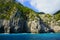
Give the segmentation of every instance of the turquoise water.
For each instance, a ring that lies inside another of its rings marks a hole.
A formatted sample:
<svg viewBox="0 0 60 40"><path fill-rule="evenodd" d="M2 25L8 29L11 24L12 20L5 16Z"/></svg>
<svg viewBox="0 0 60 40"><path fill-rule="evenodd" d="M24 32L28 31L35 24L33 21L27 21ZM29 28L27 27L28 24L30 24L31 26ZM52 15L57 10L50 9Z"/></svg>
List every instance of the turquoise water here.
<svg viewBox="0 0 60 40"><path fill-rule="evenodd" d="M31 34L27 33L29 34L25 33L26 34L23 33L21 34L0 34L0 40L60 40L60 33L54 33L56 34L52 33L40 34Z"/></svg>

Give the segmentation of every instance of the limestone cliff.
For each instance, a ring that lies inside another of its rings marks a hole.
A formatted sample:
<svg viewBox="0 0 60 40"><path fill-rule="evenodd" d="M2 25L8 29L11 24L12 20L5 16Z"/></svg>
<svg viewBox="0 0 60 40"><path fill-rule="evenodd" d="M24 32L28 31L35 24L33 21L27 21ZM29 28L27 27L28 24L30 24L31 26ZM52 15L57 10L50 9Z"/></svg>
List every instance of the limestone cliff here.
<svg viewBox="0 0 60 40"><path fill-rule="evenodd" d="M42 13L38 13L32 10L33 10L24 6L22 4L16 2L15 0L9 0L7 1L7 0L4 1L3 0L0 0L0 33L49 33L49 32L55 32L57 30L57 32L60 31L60 30L55 29L55 28L59 28L60 29L60 27L55 27L53 28L51 24L53 24L51 23L52 21L49 18L54 18L49 16L47 17L47 16L45 16L46 14L43 13L43 14ZM50 22L50 24L48 22ZM49 18L48 17L49 17Z"/></svg>

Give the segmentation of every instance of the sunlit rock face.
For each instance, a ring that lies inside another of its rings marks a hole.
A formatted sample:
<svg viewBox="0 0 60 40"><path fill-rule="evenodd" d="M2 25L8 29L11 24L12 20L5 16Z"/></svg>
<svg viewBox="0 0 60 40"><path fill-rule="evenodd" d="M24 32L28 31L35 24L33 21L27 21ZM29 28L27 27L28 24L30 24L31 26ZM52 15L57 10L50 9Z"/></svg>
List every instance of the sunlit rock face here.
<svg viewBox="0 0 60 40"><path fill-rule="evenodd" d="M60 32L60 20L58 21L53 21L55 20L51 21L51 23L50 27L56 32Z"/></svg>
<svg viewBox="0 0 60 40"><path fill-rule="evenodd" d="M60 32L60 28L57 24L56 26L56 23L51 23L51 25L46 25L43 21L42 19L36 18L34 20L30 20L26 21L28 20L23 20L19 18L15 19L14 18L10 20L7 20L3 19L5 20L0 20L0 32L3 33L45 33L56 32ZM37 20L36 21L36 19L37 19ZM59 20L59 22L60 22L60 21Z"/></svg>
<svg viewBox="0 0 60 40"><path fill-rule="evenodd" d="M28 28L31 33L39 33L40 29L40 22L39 24L40 20L37 18L34 20L29 20L28 23ZM36 21L36 19L37 19L37 20Z"/></svg>
<svg viewBox="0 0 60 40"><path fill-rule="evenodd" d="M5 20L4 18L3 22L2 21L0 22L1 25L0 26L1 29L2 29L1 31L2 34L4 32L4 33L21 33L23 31L23 26L22 26L23 25L22 22L19 22L21 20L17 19L17 20ZM5 30L2 32L2 30ZM3 29L2 28L3 27ZM2 24L1 23L2 23Z"/></svg>
<svg viewBox="0 0 60 40"><path fill-rule="evenodd" d="M46 26L47 28L47 30L50 30L45 32L49 33L47 32L60 32L60 20L56 21L54 17L54 16L49 19L48 17L45 17L46 13L45 15L41 15L41 19L45 22L47 22L48 24L47 25L49 26ZM46 24L47 23L45 23L45 24ZM40 23L40 25L41 25L41 24ZM46 29L45 29L45 30L46 30Z"/></svg>
<svg viewBox="0 0 60 40"><path fill-rule="evenodd" d="M10 29L9 24L9 20L3 20L4 32L5 33L9 33Z"/></svg>

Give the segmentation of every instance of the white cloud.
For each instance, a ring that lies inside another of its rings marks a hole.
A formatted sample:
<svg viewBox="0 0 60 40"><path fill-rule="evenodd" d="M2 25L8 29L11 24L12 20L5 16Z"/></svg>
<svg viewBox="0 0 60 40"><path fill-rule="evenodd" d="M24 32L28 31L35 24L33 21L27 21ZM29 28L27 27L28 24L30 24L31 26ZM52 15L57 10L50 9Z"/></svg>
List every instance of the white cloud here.
<svg viewBox="0 0 60 40"><path fill-rule="evenodd" d="M51 14L56 12L56 11L60 10L60 0L17 0L19 1L23 4L25 3L23 2L29 1L29 2L31 5L32 6L40 12L51 13Z"/></svg>
<svg viewBox="0 0 60 40"><path fill-rule="evenodd" d="M50 13L54 13L59 10L60 10L60 0L31 0L30 3L30 4L40 11L41 12Z"/></svg>

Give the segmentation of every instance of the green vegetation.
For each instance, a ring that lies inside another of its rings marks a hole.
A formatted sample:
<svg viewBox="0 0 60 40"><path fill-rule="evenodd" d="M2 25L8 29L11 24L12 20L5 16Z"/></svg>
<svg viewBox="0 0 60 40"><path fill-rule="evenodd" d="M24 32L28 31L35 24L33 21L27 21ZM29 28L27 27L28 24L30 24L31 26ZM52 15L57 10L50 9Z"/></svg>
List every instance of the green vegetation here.
<svg viewBox="0 0 60 40"><path fill-rule="evenodd" d="M42 12L38 13L27 7L26 7L19 3L15 2L15 0L0 0L0 19L8 19L8 20L12 18L10 17L14 16L12 15L18 13L19 12L21 18L25 20L30 20L28 19L34 20L36 16L37 17L40 17L40 13L44 14L46 18L47 17L50 21L52 17L50 14L46 14L46 15ZM59 16L60 18L60 13L55 14L54 16L56 20L60 20Z"/></svg>
<svg viewBox="0 0 60 40"><path fill-rule="evenodd" d="M60 11L58 11L54 16L56 20L56 21L60 20Z"/></svg>
<svg viewBox="0 0 60 40"><path fill-rule="evenodd" d="M5 0L4 2L4 0L0 0L0 18L3 19L9 19L12 14L11 12L14 12L12 11L16 9L12 9L15 7L15 3L11 0L12 1L7 0L9 1ZM2 3L2 1L3 1L3 2ZM6 3L6 1L7 1L7 2Z"/></svg>
<svg viewBox="0 0 60 40"><path fill-rule="evenodd" d="M14 14L18 12L20 13L20 17L23 18L24 20L26 20L30 18L30 19L34 19L35 16L36 16L36 12L30 9L30 8L28 8L22 5L22 4L15 2L14 0L8 0L8 2L6 2L6 0L4 1L2 0L0 1L0 19L10 19L11 16L13 16L13 14ZM17 11L17 12L14 11ZM2 1L3 1L3 2ZM15 12L15 13L14 13Z"/></svg>

